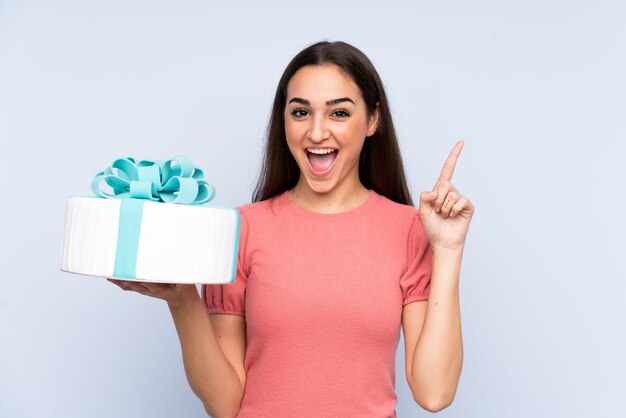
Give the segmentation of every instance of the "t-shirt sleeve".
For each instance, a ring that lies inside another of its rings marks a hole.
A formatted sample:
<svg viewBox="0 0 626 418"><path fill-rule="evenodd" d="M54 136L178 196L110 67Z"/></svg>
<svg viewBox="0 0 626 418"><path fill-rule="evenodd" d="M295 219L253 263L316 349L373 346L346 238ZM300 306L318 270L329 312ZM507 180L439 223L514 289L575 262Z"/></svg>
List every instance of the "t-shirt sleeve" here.
<svg viewBox="0 0 626 418"><path fill-rule="evenodd" d="M240 217L240 235L236 276L234 283L226 284L213 284L203 285L201 291L202 299L208 313L215 314L233 314L245 316L245 297L247 278L248 276L246 262L246 246L248 235L248 222L244 212L239 207Z"/></svg>
<svg viewBox="0 0 626 418"><path fill-rule="evenodd" d="M429 287L432 270L432 252L429 241L424 230L419 214L416 211L409 233L407 247L407 269L401 277L400 284L402 291L403 306L411 302L428 300L429 292Z"/></svg>

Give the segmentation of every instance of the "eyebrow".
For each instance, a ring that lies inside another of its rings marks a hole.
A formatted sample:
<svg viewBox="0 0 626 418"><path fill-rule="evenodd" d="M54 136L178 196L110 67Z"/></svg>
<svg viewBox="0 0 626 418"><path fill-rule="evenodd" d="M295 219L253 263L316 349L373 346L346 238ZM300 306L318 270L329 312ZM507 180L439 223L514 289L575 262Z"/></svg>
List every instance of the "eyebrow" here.
<svg viewBox="0 0 626 418"><path fill-rule="evenodd" d="M326 105L335 105L344 102L350 102L353 104L355 104L353 100L347 97L344 97L335 99L327 101L326 100ZM288 104L294 102L299 103L305 105L310 105L310 101L308 100L297 97L295 97L289 100Z"/></svg>

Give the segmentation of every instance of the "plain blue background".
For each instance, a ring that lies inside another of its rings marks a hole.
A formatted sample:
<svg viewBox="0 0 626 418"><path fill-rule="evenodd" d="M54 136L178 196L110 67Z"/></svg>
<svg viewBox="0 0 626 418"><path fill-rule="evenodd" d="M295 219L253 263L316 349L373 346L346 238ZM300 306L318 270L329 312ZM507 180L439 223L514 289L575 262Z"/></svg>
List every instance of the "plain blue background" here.
<svg viewBox="0 0 626 418"><path fill-rule="evenodd" d="M2 268L0 294L0 417L203 417L204 411L185 381L177 337L164 302L124 292L104 280L59 272L65 203L70 196L89 194L90 178L119 156L161 160L182 153L203 168L219 192L214 203L233 206L248 203L259 167L263 136L278 79L289 60L304 47L321 39L344 40L362 49L373 61L386 84L414 199L434 185L449 150L459 138L466 141L453 181L476 205L460 276L466 361L455 402L441 417L625 417L626 367L624 233L624 170L626 98L626 4L622 1L487 1L351 2L59 1L0 1L0 139L2 146ZM430 415L415 405L404 379L404 352L401 340L397 358L398 415L402 417Z"/></svg>

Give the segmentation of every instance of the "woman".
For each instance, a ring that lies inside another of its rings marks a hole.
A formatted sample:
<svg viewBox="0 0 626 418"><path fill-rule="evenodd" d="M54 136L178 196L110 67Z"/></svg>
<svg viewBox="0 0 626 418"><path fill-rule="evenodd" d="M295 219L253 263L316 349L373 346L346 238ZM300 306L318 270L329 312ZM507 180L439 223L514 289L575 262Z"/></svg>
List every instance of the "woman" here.
<svg viewBox="0 0 626 418"><path fill-rule="evenodd" d="M361 51L343 42L320 42L301 51L288 65L278 85L269 127L262 172L251 203L239 208L242 220L238 270L235 284L203 286L201 297L195 287L117 281L119 287L167 300L180 340L188 382L212 417L266 417L395 416L395 356L401 324L404 333L406 377L416 402L429 411L439 411L453 402L462 366L462 343L458 290L459 273L465 238L475 208L450 182L463 142L455 144L432 191L421 193L419 211L414 208L407 188L399 149L384 89L375 68Z"/></svg>

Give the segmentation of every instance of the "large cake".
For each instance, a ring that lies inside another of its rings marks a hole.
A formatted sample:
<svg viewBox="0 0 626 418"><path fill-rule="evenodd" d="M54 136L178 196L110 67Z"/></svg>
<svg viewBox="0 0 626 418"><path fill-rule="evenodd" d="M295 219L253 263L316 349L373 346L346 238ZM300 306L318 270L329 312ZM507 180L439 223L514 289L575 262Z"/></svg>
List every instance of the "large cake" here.
<svg viewBox="0 0 626 418"><path fill-rule="evenodd" d="M239 212L233 208L205 206L205 202L212 199L215 193L213 187L202 179L202 172L182 156L162 163L151 161L136 162L130 158L116 160L109 168L97 174L92 183L92 189L97 197L73 197L68 200L66 208L62 266L60 270L87 275L152 282L171 283L234 283L239 242ZM102 190L105 184L114 190L110 195Z"/></svg>

